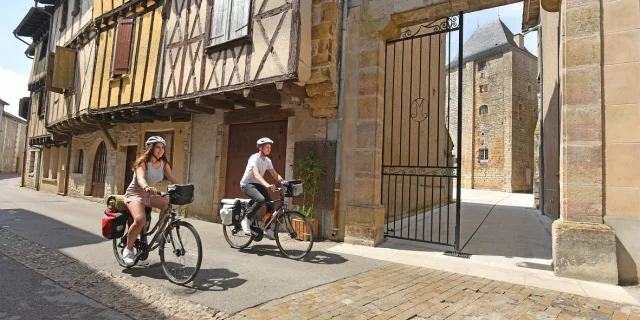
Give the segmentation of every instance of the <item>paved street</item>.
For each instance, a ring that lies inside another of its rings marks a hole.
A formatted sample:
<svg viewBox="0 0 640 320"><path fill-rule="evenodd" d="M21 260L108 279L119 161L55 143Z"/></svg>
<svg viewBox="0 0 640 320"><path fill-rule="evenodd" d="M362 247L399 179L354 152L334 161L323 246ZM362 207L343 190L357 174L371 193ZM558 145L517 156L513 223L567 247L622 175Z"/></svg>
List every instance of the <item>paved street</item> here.
<svg viewBox="0 0 640 320"><path fill-rule="evenodd" d="M6 296L10 293L20 301L28 301L38 309L31 314L22 314L16 303L0 303L0 319L12 319L18 316L29 319L56 318L44 315L79 314L73 310L82 307L97 318L174 319L310 319L391 319L640 319L640 305L631 299L631 304L608 301L570 292L539 288L558 282L558 278L541 279L532 285L510 281L492 280L489 268L486 276L460 271L464 268L476 269L463 264L465 259L448 261L447 270L440 270L432 250L410 261L404 252L392 248L398 244L387 244L378 250L389 256L404 256L405 260L381 259L347 250L348 246L328 242L318 243L307 261L294 261L281 257L272 243L261 243L249 250L241 252L229 248L224 239L219 225L192 220L204 241L204 258L201 272L193 285L182 287L168 283L160 269L156 255L151 255L150 267L120 268L113 259L110 242L101 237L99 223L104 205L17 187L19 178L2 176L0 182L0 267L7 271L0 278L2 294ZM419 261L427 264L416 266L412 261ZM497 267L493 273L505 273ZM409 249L418 252L418 246Z"/></svg>

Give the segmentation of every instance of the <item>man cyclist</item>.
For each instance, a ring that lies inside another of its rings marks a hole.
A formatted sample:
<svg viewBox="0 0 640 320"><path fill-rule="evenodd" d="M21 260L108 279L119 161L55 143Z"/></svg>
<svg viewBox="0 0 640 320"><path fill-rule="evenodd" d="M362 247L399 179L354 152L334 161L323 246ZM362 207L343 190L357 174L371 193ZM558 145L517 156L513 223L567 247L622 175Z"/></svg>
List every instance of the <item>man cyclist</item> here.
<svg viewBox="0 0 640 320"><path fill-rule="evenodd" d="M276 185L269 184L263 177L267 169L278 183L281 183L283 179L275 170L271 161L267 156L270 154L273 142L270 138L264 137L257 140L258 153L252 155L249 160L240 184L242 192L254 201L246 217L240 222L245 235L251 235L250 222L264 204L267 203L267 214L273 213L274 209L274 205L270 202L272 199L269 193L268 189L272 191L276 191ZM266 237L273 240L274 236L272 230L268 230L264 233Z"/></svg>

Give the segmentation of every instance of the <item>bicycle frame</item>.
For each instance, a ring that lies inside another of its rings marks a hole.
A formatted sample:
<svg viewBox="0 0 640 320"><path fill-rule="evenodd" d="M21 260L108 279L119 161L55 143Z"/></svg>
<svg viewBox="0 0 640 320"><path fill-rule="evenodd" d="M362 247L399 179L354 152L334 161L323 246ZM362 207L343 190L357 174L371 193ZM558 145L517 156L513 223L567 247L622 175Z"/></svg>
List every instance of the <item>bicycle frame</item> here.
<svg viewBox="0 0 640 320"><path fill-rule="evenodd" d="M143 242L145 242L150 251L155 250L160 243L156 243L163 232L170 224L177 220L173 211L171 204L169 204L167 208L160 215L158 220L154 226L151 231L146 232L145 233L143 229L140 234L144 238ZM146 242L146 237L153 234L154 234L151 242ZM163 226L160 228L161 224Z"/></svg>
<svg viewBox="0 0 640 320"><path fill-rule="evenodd" d="M280 207L276 210L274 210L274 212L271 216L269 220L265 223L263 227L261 228L263 231L269 228L274 221L283 213L287 211L287 202L285 201L284 194L284 190L281 190L281 195L279 200L273 200L268 203L274 204L281 203ZM257 217L255 215L253 220L257 221ZM246 211L244 214L246 215Z"/></svg>

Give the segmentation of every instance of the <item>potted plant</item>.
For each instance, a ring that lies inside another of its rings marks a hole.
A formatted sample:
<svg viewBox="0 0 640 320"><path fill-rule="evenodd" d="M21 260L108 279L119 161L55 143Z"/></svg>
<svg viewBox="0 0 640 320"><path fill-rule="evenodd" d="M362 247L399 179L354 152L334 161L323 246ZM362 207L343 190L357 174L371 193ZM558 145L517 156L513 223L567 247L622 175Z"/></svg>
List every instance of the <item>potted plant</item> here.
<svg viewBox="0 0 640 320"><path fill-rule="evenodd" d="M314 238L318 236L318 221L313 218L313 214L315 201L315 197L319 194L320 188L320 181L325 172L323 167L316 154L315 147L310 150L309 155L293 166L300 179L304 187L303 200L303 206L297 206L297 210L307 217L312 226ZM294 229L298 235L297 240L309 241L308 232L306 224L303 221L294 219L293 224ZM310 202L307 203L306 198L307 194L310 198Z"/></svg>

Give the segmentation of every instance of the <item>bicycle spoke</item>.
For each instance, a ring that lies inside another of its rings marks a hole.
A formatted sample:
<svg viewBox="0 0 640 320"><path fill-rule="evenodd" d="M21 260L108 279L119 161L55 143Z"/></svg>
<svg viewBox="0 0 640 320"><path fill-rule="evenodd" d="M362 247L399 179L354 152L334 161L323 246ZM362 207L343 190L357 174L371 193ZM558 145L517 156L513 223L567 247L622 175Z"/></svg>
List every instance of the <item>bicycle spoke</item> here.
<svg viewBox="0 0 640 320"><path fill-rule="evenodd" d="M199 270L201 255L201 247L199 239L194 229L189 228L184 225L177 225L168 231L168 235L165 239L171 240L171 246L163 250L161 257L163 260L163 266L167 275L173 282L180 283L185 283L191 280Z"/></svg>
<svg viewBox="0 0 640 320"><path fill-rule="evenodd" d="M278 246L283 253L290 258L297 259L304 257L312 248L314 235L311 224L308 221L301 213L294 211L290 211L285 213L277 220L277 230L276 239Z"/></svg>

